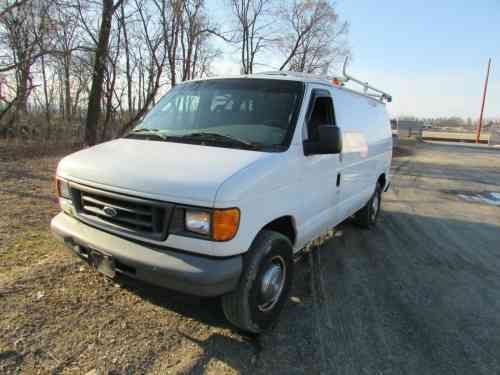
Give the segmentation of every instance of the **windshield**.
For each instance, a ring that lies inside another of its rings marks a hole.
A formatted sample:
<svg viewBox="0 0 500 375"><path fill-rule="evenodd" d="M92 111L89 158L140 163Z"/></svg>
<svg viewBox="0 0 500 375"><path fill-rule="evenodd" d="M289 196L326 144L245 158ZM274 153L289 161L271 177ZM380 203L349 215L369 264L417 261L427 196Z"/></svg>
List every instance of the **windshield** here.
<svg viewBox="0 0 500 375"><path fill-rule="evenodd" d="M299 82L262 79L223 79L193 82L177 86L167 93L137 127L129 135L150 139L203 144L239 148L249 148L262 150L269 149L283 150L288 147L294 129L297 114L303 93L303 84Z"/></svg>

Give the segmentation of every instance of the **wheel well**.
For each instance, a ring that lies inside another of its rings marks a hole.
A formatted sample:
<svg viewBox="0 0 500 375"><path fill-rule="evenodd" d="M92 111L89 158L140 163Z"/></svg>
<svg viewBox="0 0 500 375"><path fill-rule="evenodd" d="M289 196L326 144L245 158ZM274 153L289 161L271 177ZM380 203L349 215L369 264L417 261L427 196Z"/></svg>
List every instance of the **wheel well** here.
<svg viewBox="0 0 500 375"><path fill-rule="evenodd" d="M274 220L266 225L265 225L263 229L270 230L280 233L284 235L289 238L292 244L296 243L295 242L296 236L296 232L293 218L290 216L284 216Z"/></svg>
<svg viewBox="0 0 500 375"><path fill-rule="evenodd" d="M380 175L378 179L377 183L379 183L383 190L385 188L386 184L386 177L385 173L384 173Z"/></svg>

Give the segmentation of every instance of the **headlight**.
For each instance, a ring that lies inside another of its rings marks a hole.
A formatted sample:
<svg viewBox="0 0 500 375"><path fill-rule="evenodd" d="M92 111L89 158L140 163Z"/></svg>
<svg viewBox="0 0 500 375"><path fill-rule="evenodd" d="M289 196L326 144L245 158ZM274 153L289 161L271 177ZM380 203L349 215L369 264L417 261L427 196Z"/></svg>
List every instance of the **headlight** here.
<svg viewBox="0 0 500 375"><path fill-rule="evenodd" d="M59 196L67 199L71 199L71 194L69 184L65 181L58 179L57 182L57 189Z"/></svg>
<svg viewBox="0 0 500 375"><path fill-rule="evenodd" d="M214 209L211 211L207 210L187 209L185 211L185 230L208 237L216 241L228 241L235 237L238 230L240 219L240 212L238 208L230 208L228 209Z"/></svg>
<svg viewBox="0 0 500 375"><path fill-rule="evenodd" d="M211 222L210 213L206 211L195 210L187 209L185 215L185 226L187 230L196 233L204 235L210 235L210 230Z"/></svg>

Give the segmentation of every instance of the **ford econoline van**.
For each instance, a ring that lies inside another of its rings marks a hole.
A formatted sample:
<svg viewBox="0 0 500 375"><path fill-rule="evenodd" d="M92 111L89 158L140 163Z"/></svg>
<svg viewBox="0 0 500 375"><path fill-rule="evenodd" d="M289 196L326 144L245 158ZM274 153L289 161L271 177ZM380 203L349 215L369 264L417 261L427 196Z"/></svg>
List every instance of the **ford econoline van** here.
<svg viewBox="0 0 500 375"><path fill-rule="evenodd" d="M392 149L392 134L385 103L386 93L378 96L352 90L319 78L283 72L229 78L216 78L185 82L174 87L163 97L135 128L123 137L72 154L62 159L57 168L57 188L61 212L51 222L52 232L75 254L109 277L121 274L170 289L198 296L221 296L223 310L229 321L244 330L259 333L275 322L287 298L293 277L295 259L314 241L351 216L364 228L375 226L380 209L382 192L388 188Z"/></svg>

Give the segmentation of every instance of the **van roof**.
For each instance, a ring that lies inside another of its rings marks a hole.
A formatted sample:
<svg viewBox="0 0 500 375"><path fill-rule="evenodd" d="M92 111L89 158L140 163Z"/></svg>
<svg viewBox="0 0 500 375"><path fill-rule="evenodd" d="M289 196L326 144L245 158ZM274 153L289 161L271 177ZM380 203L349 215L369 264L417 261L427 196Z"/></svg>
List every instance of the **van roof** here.
<svg viewBox="0 0 500 375"><path fill-rule="evenodd" d="M379 98L344 86L332 84L329 79L317 75L297 72L283 71L273 71L269 72L256 73L245 75L232 75L216 76L196 79L184 82L184 83L191 82L211 80L236 79L258 79L281 80L301 82L308 84L319 84L327 86L334 89L344 91L352 94L359 95L383 104L385 105L385 102Z"/></svg>

